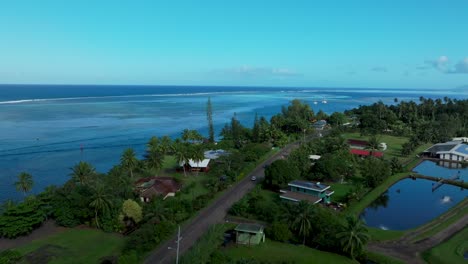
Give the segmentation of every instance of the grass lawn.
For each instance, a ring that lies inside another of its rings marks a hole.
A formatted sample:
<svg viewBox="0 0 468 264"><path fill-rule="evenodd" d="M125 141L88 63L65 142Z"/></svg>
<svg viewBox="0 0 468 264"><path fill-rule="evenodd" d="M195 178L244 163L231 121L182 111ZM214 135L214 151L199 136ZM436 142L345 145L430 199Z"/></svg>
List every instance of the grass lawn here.
<svg viewBox="0 0 468 264"><path fill-rule="evenodd" d="M394 259L385 255L383 255L373 252L368 251L366 254L367 254L367 258L375 263L384 264L403 264L405 263L399 260L395 259Z"/></svg>
<svg viewBox="0 0 468 264"><path fill-rule="evenodd" d="M386 143L388 147L386 151L384 151L385 155L384 156L386 159L390 159L394 157L401 158L402 158L401 154L402 146L408 139L407 137L400 137L388 135L377 135L377 139L378 139L380 144L380 142L384 142ZM360 133L345 133L341 135L346 139L355 139L368 140L370 136L361 136Z"/></svg>
<svg viewBox="0 0 468 264"><path fill-rule="evenodd" d="M293 262L298 264L302 263L306 264L310 263L325 264L356 263L349 258L337 254L321 251L303 246L299 246L267 240L266 242L256 246L234 246L224 250L224 253L233 259L237 260L242 258L247 259L255 259L260 261L279 262L284 261Z"/></svg>
<svg viewBox="0 0 468 264"><path fill-rule="evenodd" d="M99 259L105 256L115 256L119 254L124 244L124 239L121 235L105 233L99 230L91 229L70 229L43 239L35 240L22 247L16 248L22 255L33 254L34 263L39 264L41 260L48 254L52 257L48 262L46 259L44 263L58 264L62 263L66 264L73 263L99 263ZM28 263L25 259L21 263Z"/></svg>
<svg viewBox="0 0 468 264"><path fill-rule="evenodd" d="M372 227L368 227L368 233L373 241L381 241L397 239L404 235L407 231L393 230L384 230L377 228Z"/></svg>
<svg viewBox="0 0 468 264"><path fill-rule="evenodd" d="M459 264L467 263L463 256L468 250L468 228L466 228L445 242L427 251L422 254L424 258L428 263L434 264L438 264L449 263L454 264L461 263Z"/></svg>
<svg viewBox="0 0 468 264"><path fill-rule="evenodd" d="M346 196L346 195L353 187L353 185L352 184L344 183L345 184L337 183L330 183L331 189L332 191L333 189L334 193L331 197L333 202L334 201L339 201Z"/></svg>

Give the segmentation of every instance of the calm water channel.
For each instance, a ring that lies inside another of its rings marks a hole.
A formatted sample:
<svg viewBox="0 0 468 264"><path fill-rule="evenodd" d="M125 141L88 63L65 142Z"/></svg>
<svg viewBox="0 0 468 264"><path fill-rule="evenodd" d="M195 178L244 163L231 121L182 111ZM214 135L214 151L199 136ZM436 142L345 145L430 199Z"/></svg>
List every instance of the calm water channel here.
<svg viewBox="0 0 468 264"><path fill-rule="evenodd" d="M428 222L446 211L468 196L468 190L464 190L459 187L448 185L443 185L432 192L433 181L419 179L415 180L409 179L403 179L392 186L369 206L364 211L361 216L366 222L368 226L391 230L404 230L414 228ZM439 177L445 178L449 178L458 173L464 181L468 181L468 169L451 169L437 165L434 161L422 161L413 171L423 175Z"/></svg>

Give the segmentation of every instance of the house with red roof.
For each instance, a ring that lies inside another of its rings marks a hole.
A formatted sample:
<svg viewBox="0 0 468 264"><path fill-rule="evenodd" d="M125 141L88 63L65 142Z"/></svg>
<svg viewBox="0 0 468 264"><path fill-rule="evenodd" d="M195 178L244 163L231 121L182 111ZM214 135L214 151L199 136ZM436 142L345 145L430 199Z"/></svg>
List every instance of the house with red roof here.
<svg viewBox="0 0 468 264"><path fill-rule="evenodd" d="M384 153L379 151L373 151L361 149L350 149L350 153L354 155L356 155L360 157L375 156L373 157L379 158L383 157Z"/></svg>

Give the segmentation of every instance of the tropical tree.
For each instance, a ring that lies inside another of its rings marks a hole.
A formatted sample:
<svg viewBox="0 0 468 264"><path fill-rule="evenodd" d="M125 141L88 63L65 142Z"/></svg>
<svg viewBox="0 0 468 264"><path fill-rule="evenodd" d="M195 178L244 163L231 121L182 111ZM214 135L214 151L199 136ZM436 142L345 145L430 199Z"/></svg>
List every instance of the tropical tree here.
<svg viewBox="0 0 468 264"><path fill-rule="evenodd" d="M173 152L173 144L172 139L168 136L163 136L161 139L160 144L160 148L161 152L165 155Z"/></svg>
<svg viewBox="0 0 468 264"><path fill-rule="evenodd" d="M351 258L354 259L360 253L361 253L364 247L369 240L370 237L367 233L368 231L364 224L364 222L355 216L351 215L346 217L346 224L343 225L341 232L337 233L337 238L339 239L344 251L350 254Z"/></svg>
<svg viewBox="0 0 468 264"><path fill-rule="evenodd" d="M129 148L125 150L121 158L121 166L125 169L129 171L132 179L133 179L133 170L137 167L138 163L138 159L136 157L135 151L131 148Z"/></svg>
<svg viewBox="0 0 468 264"><path fill-rule="evenodd" d="M27 192L31 191L32 188L34 183L31 175L25 172L23 172L18 175L18 181L16 182L15 183L16 190L19 191L23 192L24 196L26 197Z"/></svg>
<svg viewBox="0 0 468 264"><path fill-rule="evenodd" d="M305 241L306 237L310 234L312 226L313 209L311 204L305 201L301 201L297 206L296 208L296 212L295 217L291 224L292 225L292 229L296 230L303 238L303 245L305 245Z"/></svg>
<svg viewBox="0 0 468 264"><path fill-rule="evenodd" d="M142 220L143 216L142 209L140 205L132 199L128 199L123 202L122 207L122 213L121 217L123 222L127 226L129 225L128 222L132 222L132 225L137 224Z"/></svg>
<svg viewBox="0 0 468 264"><path fill-rule="evenodd" d="M207 116L209 133L209 137L208 137L210 142L214 142L214 137L215 131L214 133L213 117L213 113L211 101L211 99L209 96L207 103Z"/></svg>
<svg viewBox="0 0 468 264"><path fill-rule="evenodd" d="M147 149L159 149L160 145L160 141L158 137L152 136L154 137L151 137L147 144Z"/></svg>
<svg viewBox="0 0 468 264"><path fill-rule="evenodd" d="M86 162L81 161L77 164L72 168L71 167L72 173L69 175L71 175L73 180L76 182L80 183L80 185L87 185L89 182L91 177L95 175L96 173L95 168L90 164Z"/></svg>
<svg viewBox="0 0 468 264"><path fill-rule="evenodd" d="M93 193L90 204L89 204L93 209L94 207L95 216L95 220L97 228L100 228L98 218L100 212L102 216L102 214L107 212L110 210L111 206L110 196L107 194L105 189L100 185L99 185L94 188L93 189Z"/></svg>
<svg viewBox="0 0 468 264"><path fill-rule="evenodd" d="M146 156L145 154L147 168L148 168L157 172L162 168L164 161L164 156L161 151L160 151L156 149L150 149L151 150L148 150Z"/></svg>
<svg viewBox="0 0 468 264"><path fill-rule="evenodd" d="M201 161L203 161L205 157L204 158L204 153L202 148L200 147L194 146L196 147L192 147L189 151L189 157L196 163L201 163ZM198 177L199 170L197 170L197 175Z"/></svg>
<svg viewBox="0 0 468 264"><path fill-rule="evenodd" d="M175 155L179 164L182 164L183 169L184 173L184 176L188 176L186 174L186 170L185 165L189 162L190 156L188 150L188 149L185 145L181 144L176 144L175 149Z"/></svg>

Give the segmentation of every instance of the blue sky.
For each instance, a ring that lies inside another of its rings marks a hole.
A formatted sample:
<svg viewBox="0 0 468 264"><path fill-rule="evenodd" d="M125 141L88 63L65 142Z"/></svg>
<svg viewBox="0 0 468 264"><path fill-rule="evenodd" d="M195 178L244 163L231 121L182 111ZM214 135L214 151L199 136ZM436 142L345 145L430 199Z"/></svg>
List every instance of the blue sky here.
<svg viewBox="0 0 468 264"><path fill-rule="evenodd" d="M441 1L298 1L241 1L104 1L78 1L16 0L0 2L0 83L119 84L228 85L325 87L434 88L453 88L468 86L468 0Z"/></svg>

